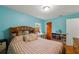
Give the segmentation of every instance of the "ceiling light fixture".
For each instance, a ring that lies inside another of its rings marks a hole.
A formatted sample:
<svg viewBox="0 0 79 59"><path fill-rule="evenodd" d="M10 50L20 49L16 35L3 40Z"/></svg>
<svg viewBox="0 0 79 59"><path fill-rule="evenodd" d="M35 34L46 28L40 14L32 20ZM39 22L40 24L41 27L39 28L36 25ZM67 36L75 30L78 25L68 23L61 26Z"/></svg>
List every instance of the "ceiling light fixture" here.
<svg viewBox="0 0 79 59"><path fill-rule="evenodd" d="M45 11L49 11L50 7L48 6L42 6L42 9Z"/></svg>

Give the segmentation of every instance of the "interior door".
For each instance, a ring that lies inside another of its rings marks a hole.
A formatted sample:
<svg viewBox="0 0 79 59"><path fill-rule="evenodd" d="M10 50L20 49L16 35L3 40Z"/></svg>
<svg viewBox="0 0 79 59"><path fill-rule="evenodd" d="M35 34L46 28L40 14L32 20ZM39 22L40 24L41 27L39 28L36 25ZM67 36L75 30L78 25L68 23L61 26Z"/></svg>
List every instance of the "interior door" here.
<svg viewBox="0 0 79 59"><path fill-rule="evenodd" d="M47 25L47 39L51 40L52 36L52 22L48 22Z"/></svg>
<svg viewBox="0 0 79 59"><path fill-rule="evenodd" d="M74 37L79 38L79 19L77 18L75 19L68 19L66 22L66 27L67 39L66 41L67 45L73 46L73 39Z"/></svg>

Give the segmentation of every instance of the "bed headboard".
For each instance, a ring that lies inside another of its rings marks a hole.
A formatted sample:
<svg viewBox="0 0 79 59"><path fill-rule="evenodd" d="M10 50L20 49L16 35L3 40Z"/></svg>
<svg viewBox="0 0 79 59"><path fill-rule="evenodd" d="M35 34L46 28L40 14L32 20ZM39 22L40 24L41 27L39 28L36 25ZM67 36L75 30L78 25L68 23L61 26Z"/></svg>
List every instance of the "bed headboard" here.
<svg viewBox="0 0 79 59"><path fill-rule="evenodd" d="M29 33L34 33L35 29L31 27L27 26L19 26L17 27L11 27L10 30L11 33L16 33L17 37L18 36L18 32L21 31L29 31Z"/></svg>

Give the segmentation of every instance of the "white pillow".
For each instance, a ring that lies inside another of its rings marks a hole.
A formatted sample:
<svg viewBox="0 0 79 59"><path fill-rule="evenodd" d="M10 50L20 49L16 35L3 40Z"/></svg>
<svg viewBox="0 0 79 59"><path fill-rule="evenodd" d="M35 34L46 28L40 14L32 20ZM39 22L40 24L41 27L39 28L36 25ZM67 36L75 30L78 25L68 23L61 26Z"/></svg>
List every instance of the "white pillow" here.
<svg viewBox="0 0 79 59"><path fill-rule="evenodd" d="M29 34L29 31L24 31L23 34L25 35Z"/></svg>
<svg viewBox="0 0 79 59"><path fill-rule="evenodd" d="M18 35L23 35L23 31L18 31Z"/></svg>

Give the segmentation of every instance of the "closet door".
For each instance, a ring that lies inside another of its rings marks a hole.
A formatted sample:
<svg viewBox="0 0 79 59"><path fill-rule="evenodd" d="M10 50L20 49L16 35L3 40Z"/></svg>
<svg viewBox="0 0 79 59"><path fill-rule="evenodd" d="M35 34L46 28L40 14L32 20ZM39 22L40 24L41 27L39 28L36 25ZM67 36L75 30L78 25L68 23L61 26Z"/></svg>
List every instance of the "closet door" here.
<svg viewBox="0 0 79 59"><path fill-rule="evenodd" d="M52 22L48 22L47 25L47 39L51 40L52 36Z"/></svg>

